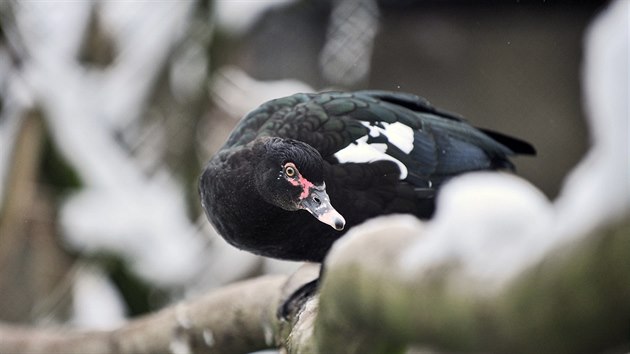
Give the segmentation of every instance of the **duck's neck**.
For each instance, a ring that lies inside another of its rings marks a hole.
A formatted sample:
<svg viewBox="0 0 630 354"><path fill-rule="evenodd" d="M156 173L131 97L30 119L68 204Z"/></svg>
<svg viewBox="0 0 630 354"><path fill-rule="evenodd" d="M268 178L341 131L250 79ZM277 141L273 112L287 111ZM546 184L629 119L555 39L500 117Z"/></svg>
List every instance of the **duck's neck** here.
<svg viewBox="0 0 630 354"><path fill-rule="evenodd" d="M203 178L205 183L210 184L205 188L207 192L204 196L204 202L209 218L222 236L230 243L240 248L249 249L243 242L259 239L264 236L254 234L263 234L268 233L279 219L286 218L286 211L268 203L262 198L255 185L255 176L256 170L252 168L253 157L250 149L237 149L218 153L208 166Z"/></svg>

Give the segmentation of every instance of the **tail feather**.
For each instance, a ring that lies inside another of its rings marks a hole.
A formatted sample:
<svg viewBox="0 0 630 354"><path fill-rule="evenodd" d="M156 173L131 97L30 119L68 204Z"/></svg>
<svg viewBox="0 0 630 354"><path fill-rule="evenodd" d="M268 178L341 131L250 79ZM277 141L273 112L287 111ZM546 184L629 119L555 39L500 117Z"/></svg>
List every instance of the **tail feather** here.
<svg viewBox="0 0 630 354"><path fill-rule="evenodd" d="M506 147L516 154L529 155L536 156L536 151L534 147L529 143L523 140L509 136L504 134L489 130L483 129L478 129L480 130L494 140L498 142Z"/></svg>

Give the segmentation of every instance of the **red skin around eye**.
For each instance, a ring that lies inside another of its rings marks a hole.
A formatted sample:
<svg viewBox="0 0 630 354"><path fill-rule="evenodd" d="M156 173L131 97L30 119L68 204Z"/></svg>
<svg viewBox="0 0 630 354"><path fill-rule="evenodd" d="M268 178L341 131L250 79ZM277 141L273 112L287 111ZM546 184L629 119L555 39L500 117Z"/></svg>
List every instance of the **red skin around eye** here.
<svg viewBox="0 0 630 354"><path fill-rule="evenodd" d="M293 185L302 187L302 191L300 195L300 199L303 199L307 197L310 193L310 189L314 187L314 184L309 181L305 178L298 172L297 175L297 179L288 178L287 180Z"/></svg>
<svg viewBox="0 0 630 354"><path fill-rule="evenodd" d="M301 194L300 195L300 199L303 199L307 197L310 193L310 189L314 187L314 184L309 181L301 176L301 174L298 174L298 182L302 187L303 189Z"/></svg>

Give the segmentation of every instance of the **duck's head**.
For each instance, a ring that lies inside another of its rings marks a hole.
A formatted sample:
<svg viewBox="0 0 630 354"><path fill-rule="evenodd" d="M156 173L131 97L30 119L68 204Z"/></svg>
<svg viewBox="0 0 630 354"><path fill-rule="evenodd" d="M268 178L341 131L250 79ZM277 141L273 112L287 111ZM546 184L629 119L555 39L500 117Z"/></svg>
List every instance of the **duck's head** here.
<svg viewBox="0 0 630 354"><path fill-rule="evenodd" d="M318 151L309 145L302 142L290 139L274 138L259 138L255 143L253 151L258 161L252 161L255 167L255 175L254 182L258 192L266 202L289 211L307 210L320 221L338 230L342 230L345 225L345 219L333 207L327 193L324 178L324 162Z"/></svg>

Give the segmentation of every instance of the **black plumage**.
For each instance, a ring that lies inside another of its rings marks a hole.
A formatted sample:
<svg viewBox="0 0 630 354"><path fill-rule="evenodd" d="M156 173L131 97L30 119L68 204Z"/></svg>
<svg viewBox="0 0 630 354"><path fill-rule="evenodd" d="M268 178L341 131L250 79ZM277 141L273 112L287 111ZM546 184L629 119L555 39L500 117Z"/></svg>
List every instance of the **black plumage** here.
<svg viewBox="0 0 630 354"><path fill-rule="evenodd" d="M423 98L409 94L380 91L360 91L352 93L330 92L311 94L297 94L267 102L245 116L220 150L209 162L199 180L202 204L210 221L224 238L236 247L265 256L293 260L322 261L333 242L351 227L375 216L394 213L410 213L422 218L430 218L435 209L435 195L442 183L455 175L476 170L515 169L507 157L516 154L535 154L534 148L526 142L495 132L474 128L459 116L436 109Z"/></svg>

